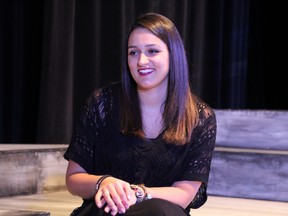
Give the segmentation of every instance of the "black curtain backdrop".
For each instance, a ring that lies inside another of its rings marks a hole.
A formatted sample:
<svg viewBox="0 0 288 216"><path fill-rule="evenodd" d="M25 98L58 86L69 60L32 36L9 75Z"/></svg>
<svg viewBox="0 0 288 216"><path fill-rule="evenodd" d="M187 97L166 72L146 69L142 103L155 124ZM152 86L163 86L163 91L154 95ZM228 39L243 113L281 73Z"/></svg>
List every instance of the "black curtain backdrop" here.
<svg viewBox="0 0 288 216"><path fill-rule="evenodd" d="M0 143L69 143L73 125L86 98L92 90L120 79L122 46L127 28L136 16L146 12L158 12L170 18L176 25L185 43L191 72L191 82L195 93L216 109L267 109L284 110L288 109L287 93L282 65L285 60L279 52L284 45L281 39L284 20L281 8L286 8L277 1L251 0L126 0L22 0L0 0L0 137Z"/></svg>

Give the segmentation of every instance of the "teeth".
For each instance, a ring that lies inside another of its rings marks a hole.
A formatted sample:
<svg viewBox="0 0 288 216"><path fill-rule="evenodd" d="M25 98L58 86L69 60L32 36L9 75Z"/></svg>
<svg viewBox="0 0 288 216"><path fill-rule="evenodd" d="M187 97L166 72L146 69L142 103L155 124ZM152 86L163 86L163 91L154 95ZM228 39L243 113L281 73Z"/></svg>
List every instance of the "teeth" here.
<svg viewBox="0 0 288 216"><path fill-rule="evenodd" d="M139 70L140 73L148 73L152 72L152 69L145 69L143 70Z"/></svg>

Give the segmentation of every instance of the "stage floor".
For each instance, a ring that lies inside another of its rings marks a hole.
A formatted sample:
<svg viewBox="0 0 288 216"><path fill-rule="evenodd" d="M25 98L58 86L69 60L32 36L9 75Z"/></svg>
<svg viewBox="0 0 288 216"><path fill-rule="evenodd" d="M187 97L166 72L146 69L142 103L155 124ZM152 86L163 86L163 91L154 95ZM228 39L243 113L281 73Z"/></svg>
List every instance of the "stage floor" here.
<svg viewBox="0 0 288 216"><path fill-rule="evenodd" d="M206 204L199 209L191 210L191 215L194 216L287 216L288 212L288 204L283 202L277 202L257 200L244 199L221 197L209 196ZM56 192L48 193L31 195L19 196L4 198L0 198L0 216L8 216L4 212L11 209L18 210L22 210L39 211L50 212L50 216L68 216L73 209L77 207L81 204L81 199L77 197L71 195L66 191L60 191Z"/></svg>

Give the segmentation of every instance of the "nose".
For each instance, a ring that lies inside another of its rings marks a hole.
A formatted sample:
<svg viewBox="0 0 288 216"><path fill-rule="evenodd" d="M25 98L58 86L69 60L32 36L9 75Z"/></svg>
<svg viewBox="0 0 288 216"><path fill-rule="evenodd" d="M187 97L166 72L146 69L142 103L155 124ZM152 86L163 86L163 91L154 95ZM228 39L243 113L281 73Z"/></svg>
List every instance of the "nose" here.
<svg viewBox="0 0 288 216"><path fill-rule="evenodd" d="M138 64L138 66L142 66L145 65L149 63L149 60L147 56L143 53L141 53L139 57Z"/></svg>

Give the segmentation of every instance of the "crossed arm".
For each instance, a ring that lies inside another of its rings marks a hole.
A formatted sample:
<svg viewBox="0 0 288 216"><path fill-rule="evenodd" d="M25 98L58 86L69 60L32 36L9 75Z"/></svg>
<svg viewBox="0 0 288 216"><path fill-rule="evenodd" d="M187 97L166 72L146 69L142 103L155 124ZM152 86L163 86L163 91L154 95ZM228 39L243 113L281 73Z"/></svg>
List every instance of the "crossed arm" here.
<svg viewBox="0 0 288 216"><path fill-rule="evenodd" d="M112 215L116 215L118 213L124 213L128 210L130 206L135 204L136 200L135 191L131 188L130 183L123 181L123 180L112 177L105 178L101 184L97 194L95 188L96 183L101 176L93 175L88 174L79 164L69 159L66 175L66 182L67 188L70 193L74 195L79 196L85 199L94 199L97 206L101 208L106 204L104 211ZM188 206L195 196L198 190L202 183L198 181L179 181L174 183L169 187L151 187L147 188L148 193L154 198L164 199L185 208Z"/></svg>

